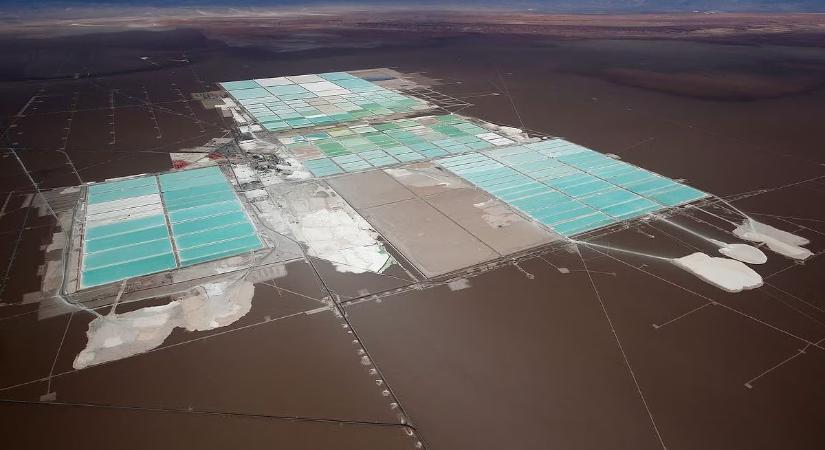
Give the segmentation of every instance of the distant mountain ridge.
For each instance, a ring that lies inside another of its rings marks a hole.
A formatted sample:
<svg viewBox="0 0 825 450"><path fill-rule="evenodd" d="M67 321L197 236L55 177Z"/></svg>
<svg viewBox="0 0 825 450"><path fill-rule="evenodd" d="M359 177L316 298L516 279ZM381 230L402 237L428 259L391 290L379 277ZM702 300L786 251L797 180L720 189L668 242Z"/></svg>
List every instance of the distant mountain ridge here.
<svg viewBox="0 0 825 450"><path fill-rule="evenodd" d="M712 11L729 12L825 12L825 0L790 0L786 1L762 0L517 0L504 2L497 0L337 0L134 0L0 0L0 6L37 9L52 7L87 6L100 5L138 7L144 6L153 7L291 7L314 6L378 5L397 7L419 7L433 9L443 8L448 9L465 7L472 8L486 8L523 10L530 9L547 12L584 13L631 13Z"/></svg>

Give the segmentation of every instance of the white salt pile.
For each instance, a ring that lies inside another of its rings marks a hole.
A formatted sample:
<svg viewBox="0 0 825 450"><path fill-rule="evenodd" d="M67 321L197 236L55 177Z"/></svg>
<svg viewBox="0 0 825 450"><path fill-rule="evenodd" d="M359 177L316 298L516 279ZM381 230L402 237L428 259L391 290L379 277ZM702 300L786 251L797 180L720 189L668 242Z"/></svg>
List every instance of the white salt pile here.
<svg viewBox="0 0 825 450"><path fill-rule="evenodd" d="M707 282L716 286L726 291L735 293L759 287L763 284L762 277L742 262L727 258L711 257L699 251L690 255L672 260L674 264L681 268L690 272Z"/></svg>
<svg viewBox="0 0 825 450"><path fill-rule="evenodd" d="M810 242L805 238L776 228L759 222L752 219L747 219L733 231L737 237L754 242L760 242L765 244L773 251L793 259L800 260L804 260L811 256L813 252L801 246L806 245Z"/></svg>
<svg viewBox="0 0 825 450"><path fill-rule="evenodd" d="M189 331L203 331L230 325L245 315L250 311L255 286L246 280L238 283L212 283L198 287L166 305L147 307L121 314L111 313L105 316L100 316L89 323L86 348L79 353L72 364L75 369L80 369L94 365L125 358L146 352L161 345L176 327L182 327Z"/></svg>
<svg viewBox="0 0 825 450"><path fill-rule="evenodd" d="M759 249L751 245L738 243L725 243L719 242L720 245L719 252L728 257L749 264L764 264L767 260L767 256Z"/></svg>

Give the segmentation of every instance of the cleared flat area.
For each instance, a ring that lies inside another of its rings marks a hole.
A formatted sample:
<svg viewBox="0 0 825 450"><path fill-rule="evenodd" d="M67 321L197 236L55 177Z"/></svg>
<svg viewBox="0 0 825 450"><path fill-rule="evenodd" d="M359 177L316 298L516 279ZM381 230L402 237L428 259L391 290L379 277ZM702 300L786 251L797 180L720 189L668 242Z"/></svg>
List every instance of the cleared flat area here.
<svg viewBox="0 0 825 450"><path fill-rule="evenodd" d="M425 276L432 277L489 260L499 256L488 246L467 232L422 199L411 199L405 201L373 207L362 212L369 222L383 235L393 242L400 252L408 257Z"/></svg>
<svg viewBox="0 0 825 450"><path fill-rule="evenodd" d="M556 240L557 236L553 233L545 231L533 222L526 220L514 212L505 204L485 193L473 188L460 188L426 198L428 202L441 212L449 217L461 227L475 236L489 246L500 255L504 256Z"/></svg>
<svg viewBox="0 0 825 450"><path fill-rule="evenodd" d="M421 163L416 168L390 170L391 175L384 171L373 171L331 178L328 183L354 207L419 270L427 277L437 276L555 240L557 236L516 214L501 202L428 164ZM417 194L428 187L432 190L429 194Z"/></svg>
<svg viewBox="0 0 825 450"><path fill-rule="evenodd" d="M332 178L328 180L328 184L347 200L350 205L357 209L367 209L382 205L415 199L416 195L397 182L380 169L366 172Z"/></svg>

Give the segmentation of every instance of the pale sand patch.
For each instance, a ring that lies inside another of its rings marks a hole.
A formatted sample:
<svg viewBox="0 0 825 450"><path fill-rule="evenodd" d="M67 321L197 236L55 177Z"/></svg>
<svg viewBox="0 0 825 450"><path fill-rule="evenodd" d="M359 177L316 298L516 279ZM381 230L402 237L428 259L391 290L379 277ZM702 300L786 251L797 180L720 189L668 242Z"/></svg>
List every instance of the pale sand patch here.
<svg viewBox="0 0 825 450"><path fill-rule="evenodd" d="M501 228L506 227L514 223L523 221L523 219L510 208L504 204L492 198L484 202L476 203L473 206L484 211L481 217L491 228Z"/></svg>
<svg viewBox="0 0 825 450"><path fill-rule="evenodd" d="M448 288L452 291L457 291L467 289L471 287L470 281L466 278L460 278L447 283Z"/></svg>

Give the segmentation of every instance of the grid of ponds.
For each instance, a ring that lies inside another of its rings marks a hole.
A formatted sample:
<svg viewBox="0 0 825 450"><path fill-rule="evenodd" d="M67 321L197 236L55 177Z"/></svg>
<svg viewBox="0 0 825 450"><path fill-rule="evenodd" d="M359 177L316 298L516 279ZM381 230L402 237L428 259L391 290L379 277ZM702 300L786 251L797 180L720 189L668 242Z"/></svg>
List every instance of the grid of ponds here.
<svg viewBox="0 0 825 450"><path fill-rule="evenodd" d="M454 115L420 117L412 119L402 119L369 125L365 124L335 127L319 132L295 136L278 138L293 154L302 160L305 167L317 177L427 159L515 144L512 139Z"/></svg>
<svg viewBox="0 0 825 450"><path fill-rule="evenodd" d="M553 139L534 143L444 158L435 162L516 208L562 235L570 236L592 230L615 222L632 219L654 211L690 202L705 197L705 193L667 178L578 145L559 139Z"/></svg>
<svg viewBox="0 0 825 450"><path fill-rule="evenodd" d="M371 117L425 110L432 107L423 101L382 87L346 72L327 73L225 82L219 84L239 103L268 131L279 131L352 121Z"/></svg>
<svg viewBox="0 0 825 450"><path fill-rule="evenodd" d="M175 172L158 175L165 207L180 265L185 266L226 257L261 248L263 245L253 225L231 186L217 166Z"/></svg>
<svg viewBox="0 0 825 450"><path fill-rule="evenodd" d="M217 166L152 176L147 176L90 185L87 191L87 203L81 262L81 289L231 256L263 247L262 243L231 186Z"/></svg>

